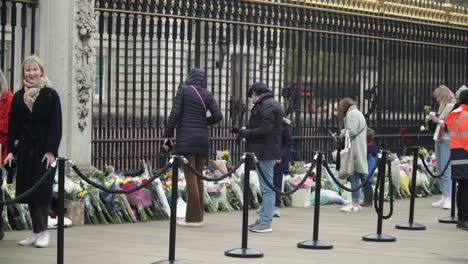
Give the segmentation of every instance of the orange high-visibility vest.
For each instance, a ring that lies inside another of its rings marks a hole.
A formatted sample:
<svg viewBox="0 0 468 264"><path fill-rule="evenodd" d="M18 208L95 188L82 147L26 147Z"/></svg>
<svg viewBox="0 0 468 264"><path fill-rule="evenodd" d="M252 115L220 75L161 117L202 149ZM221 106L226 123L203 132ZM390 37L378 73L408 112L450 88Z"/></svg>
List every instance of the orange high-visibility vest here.
<svg viewBox="0 0 468 264"><path fill-rule="evenodd" d="M450 130L450 139L451 159L452 179L468 179L468 105L463 104L459 107L447 115L445 119L445 124L447 124Z"/></svg>

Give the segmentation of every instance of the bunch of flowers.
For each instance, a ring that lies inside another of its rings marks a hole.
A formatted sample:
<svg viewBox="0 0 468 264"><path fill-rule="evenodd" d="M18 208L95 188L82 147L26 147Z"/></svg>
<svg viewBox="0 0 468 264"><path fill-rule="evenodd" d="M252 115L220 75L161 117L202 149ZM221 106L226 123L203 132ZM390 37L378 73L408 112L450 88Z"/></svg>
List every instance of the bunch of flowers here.
<svg viewBox="0 0 468 264"><path fill-rule="evenodd" d="M229 171L232 167L232 162L230 152L227 150L223 151L222 152L221 158L226 162L226 166Z"/></svg>

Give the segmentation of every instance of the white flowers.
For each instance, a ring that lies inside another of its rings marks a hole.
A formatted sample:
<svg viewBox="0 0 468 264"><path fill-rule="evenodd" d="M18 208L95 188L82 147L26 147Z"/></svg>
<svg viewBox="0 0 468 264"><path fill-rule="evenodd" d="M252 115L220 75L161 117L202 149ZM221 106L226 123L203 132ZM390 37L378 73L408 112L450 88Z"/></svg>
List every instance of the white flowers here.
<svg viewBox="0 0 468 264"><path fill-rule="evenodd" d="M420 131L423 132L427 129L426 128L423 124L420 128Z"/></svg>

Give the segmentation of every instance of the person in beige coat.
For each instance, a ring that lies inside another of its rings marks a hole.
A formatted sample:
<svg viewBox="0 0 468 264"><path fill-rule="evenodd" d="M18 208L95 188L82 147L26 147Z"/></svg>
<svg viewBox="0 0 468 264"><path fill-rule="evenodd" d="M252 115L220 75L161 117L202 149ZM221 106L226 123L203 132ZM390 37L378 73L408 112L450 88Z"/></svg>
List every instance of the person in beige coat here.
<svg viewBox="0 0 468 264"><path fill-rule="evenodd" d="M435 207L440 207L444 209L451 209L451 195L452 189L451 172L451 168L449 165L445 171L443 170L449 161L450 155L450 135L444 121L446 115L452 111L455 101L456 101L455 96L449 88L441 84L437 89L434 90L433 95L439 105L437 113L433 112L426 116L426 121L431 121L437 124L433 138L435 143L436 161L436 173L441 176L438 180L442 194L441 199L438 201L431 204Z"/></svg>
<svg viewBox="0 0 468 264"><path fill-rule="evenodd" d="M351 188L354 189L360 185L360 182L365 180L368 173L367 154L367 146L366 137L367 125L364 116L358 109L354 100L350 98L344 98L339 103L337 113L339 127L341 131L340 137L343 137L348 129L351 140L351 147L353 151L354 159L354 174L348 178L351 184ZM352 203L341 208L341 211L346 212L356 212L361 210L360 201L360 190L352 192Z"/></svg>

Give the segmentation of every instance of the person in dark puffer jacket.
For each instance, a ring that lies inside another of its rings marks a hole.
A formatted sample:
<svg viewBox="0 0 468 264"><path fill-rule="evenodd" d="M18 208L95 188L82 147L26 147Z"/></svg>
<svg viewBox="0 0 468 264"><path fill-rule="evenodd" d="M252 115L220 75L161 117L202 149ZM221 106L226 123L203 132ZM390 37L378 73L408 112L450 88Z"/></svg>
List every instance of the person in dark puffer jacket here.
<svg viewBox="0 0 468 264"><path fill-rule="evenodd" d="M165 127L164 134L165 139L164 144L165 149L169 151L168 143L174 135L174 129L177 129L176 141L174 145L174 151L176 155L183 155L198 172L202 173L209 151L209 143L208 126L212 126L222 120L222 114L218 105L212 93L206 89L206 82L205 71L195 68L191 70L187 80L179 88L175 97L169 118ZM188 200L185 220L176 222L182 226L199 227L203 225L204 199L204 189L203 180L198 178L183 164L184 175L185 175ZM211 113L207 118L207 111Z"/></svg>

